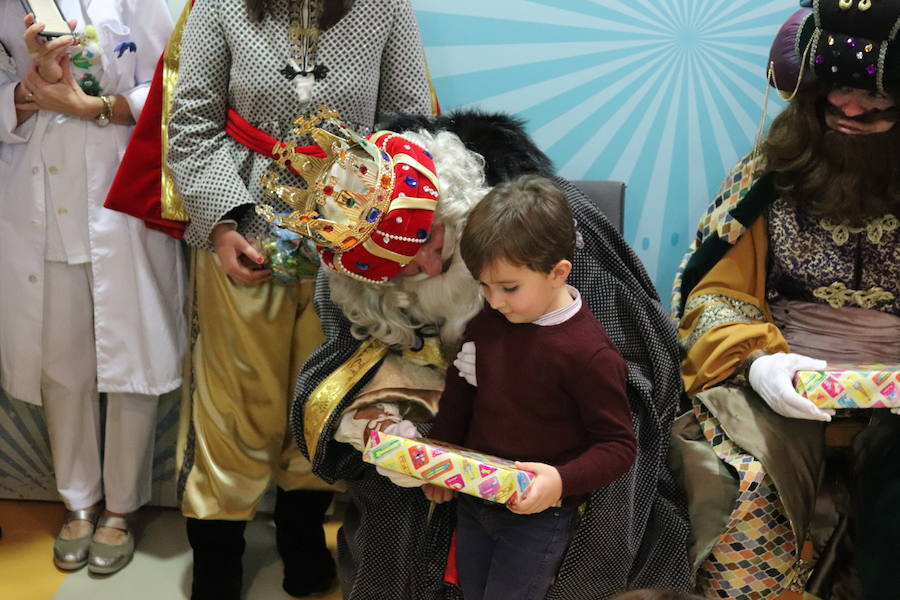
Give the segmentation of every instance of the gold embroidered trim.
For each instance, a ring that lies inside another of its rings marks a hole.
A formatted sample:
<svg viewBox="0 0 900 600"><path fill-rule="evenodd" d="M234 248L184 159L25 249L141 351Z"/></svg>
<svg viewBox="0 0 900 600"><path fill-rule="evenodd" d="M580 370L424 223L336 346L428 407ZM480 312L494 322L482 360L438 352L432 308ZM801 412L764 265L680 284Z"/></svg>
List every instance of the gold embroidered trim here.
<svg viewBox="0 0 900 600"><path fill-rule="evenodd" d="M851 304L867 309L873 309L878 302L894 300L894 295L880 287L873 287L867 290L854 290L839 281L828 286L820 287L813 291L814 296L826 301L832 307L838 309Z"/></svg>
<svg viewBox="0 0 900 600"><path fill-rule="evenodd" d="M163 57L162 90L161 147L161 216L167 219L183 222L189 221L189 217L175 186L174 179L167 165L168 139L168 124L171 114L173 97L179 74L181 37L190 11L193 3L189 1L185 4L175 28L166 46Z"/></svg>
<svg viewBox="0 0 900 600"><path fill-rule="evenodd" d="M289 28L290 26L291 43L299 45L303 36L311 40L309 41L318 40L321 34L318 27L303 27L299 22L291 22Z"/></svg>
<svg viewBox="0 0 900 600"><path fill-rule="evenodd" d="M305 4L291 2L289 32L290 55L299 68L305 71L315 64L321 33L319 24L323 11L323 0L306 0Z"/></svg>
<svg viewBox="0 0 900 600"><path fill-rule="evenodd" d="M363 242L362 247L364 248L373 255L399 264L403 266L411 262L415 255L406 255L393 252L382 247L377 244L370 238Z"/></svg>
<svg viewBox="0 0 900 600"><path fill-rule="evenodd" d="M389 210L402 209L428 210L435 211L437 207L437 203L436 199L426 198L416 198L405 196L400 196L390 202Z"/></svg>
<svg viewBox="0 0 900 600"><path fill-rule="evenodd" d="M304 408L304 434L311 464L315 464L315 459L323 430L333 412L349 392L386 354L388 347L380 341L370 338L364 342L353 356L324 380L310 395Z"/></svg>
<svg viewBox="0 0 900 600"><path fill-rule="evenodd" d="M749 323L765 321L765 315L759 308L752 304L735 298L720 294L705 294L689 298L684 311L687 314L702 306L702 311L690 333L682 342L682 347L687 351L704 335L714 328L727 323Z"/></svg>
<svg viewBox="0 0 900 600"><path fill-rule="evenodd" d="M409 155L404 153L397 153L392 158L394 165L402 164L411 166L425 176L436 189L437 192L439 188L439 182L438 177L434 170L427 167L422 164L417 160ZM374 135L372 139L379 139ZM407 150L409 147L407 144Z"/></svg>
<svg viewBox="0 0 900 600"><path fill-rule="evenodd" d="M831 234L833 240L836 245L841 246L845 244L849 240L850 234L857 234L865 231L868 240L874 244L878 245L882 244L883 236L896 230L900 227L900 220L895 216L891 214L887 214L871 220L866 225L857 227L848 225L845 223L835 223L829 219L825 218L820 220L820 226Z"/></svg>

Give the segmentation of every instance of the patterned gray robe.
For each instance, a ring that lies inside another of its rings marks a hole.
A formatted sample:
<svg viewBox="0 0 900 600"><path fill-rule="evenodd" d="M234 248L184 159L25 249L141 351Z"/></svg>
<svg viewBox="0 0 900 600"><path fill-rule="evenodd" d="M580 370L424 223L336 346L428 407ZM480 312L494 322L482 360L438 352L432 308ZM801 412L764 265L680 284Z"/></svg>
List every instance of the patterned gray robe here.
<svg viewBox="0 0 900 600"><path fill-rule="evenodd" d="M357 0L348 14L320 36L316 62L329 68L326 76L313 84L311 103L302 105L292 83L280 72L290 61L289 25L290 17L289 0L274 0L271 13L258 23L250 21L244 0L203 0L195 3L185 27L181 45L182 60L169 129L168 162L191 220L184 237L190 245L211 250L209 235L216 222L239 207L251 208L264 197L258 180L273 161L235 142L225 131L226 109L231 108L256 127L278 139L287 140L296 118L323 104L339 112L344 122L361 133L370 133L376 121L394 113L432 114L431 95L421 38L409 0ZM267 223L251 209L238 211L238 231L246 237L264 236L268 231ZM280 211L288 207L274 203Z"/></svg>

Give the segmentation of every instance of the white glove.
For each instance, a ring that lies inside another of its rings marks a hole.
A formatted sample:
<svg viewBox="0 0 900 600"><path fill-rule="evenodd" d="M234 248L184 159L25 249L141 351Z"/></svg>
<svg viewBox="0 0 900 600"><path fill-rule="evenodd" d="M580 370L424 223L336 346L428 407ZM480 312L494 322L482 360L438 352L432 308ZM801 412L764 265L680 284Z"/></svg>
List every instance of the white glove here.
<svg viewBox="0 0 900 600"><path fill-rule="evenodd" d="M890 408L891 413L895 415L900 415L900 407Z"/></svg>
<svg viewBox="0 0 900 600"><path fill-rule="evenodd" d="M407 488L420 487L426 483L424 481L414 478L399 472L386 469L376 464L376 471L389 479L398 486ZM382 431L385 433L402 436L408 438L415 439L419 437L418 431L415 425L409 420L404 420L390 425Z"/></svg>
<svg viewBox="0 0 900 600"><path fill-rule="evenodd" d="M474 342L465 342L453 363L459 371L460 375L472 386L477 387L476 370L476 352Z"/></svg>
<svg viewBox="0 0 900 600"><path fill-rule="evenodd" d="M362 452L368 440L367 430L374 428L382 429L384 422L396 423L401 422L400 411L396 403L388 402L380 402L373 405L358 409L349 410L345 412L334 435L336 441L350 444L357 450ZM360 411L376 408L381 415L373 419L357 418Z"/></svg>
<svg viewBox="0 0 900 600"><path fill-rule="evenodd" d="M826 362L798 354L777 353L760 357L753 361L749 370L748 379L751 386L775 412L785 417L823 421L830 421L834 411L830 409L819 409L813 402L797 393L793 385L793 378L796 370L820 370L826 368Z"/></svg>

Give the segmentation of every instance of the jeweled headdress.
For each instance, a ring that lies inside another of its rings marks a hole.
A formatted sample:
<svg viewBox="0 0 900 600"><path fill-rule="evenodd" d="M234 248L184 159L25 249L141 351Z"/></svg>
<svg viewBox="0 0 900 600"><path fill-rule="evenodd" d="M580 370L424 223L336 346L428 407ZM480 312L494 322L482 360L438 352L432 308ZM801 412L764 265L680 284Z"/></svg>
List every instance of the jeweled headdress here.
<svg viewBox="0 0 900 600"><path fill-rule="evenodd" d="M398 273L414 256L429 235L439 195L437 178L432 157L426 150L396 133L381 131L364 138L340 121L336 112L321 106L317 115L297 118L294 134L311 136L325 153L322 158L296 152L293 145L278 141L272 153L276 164L296 174L306 182L306 189L280 184L277 173L270 169L261 178L262 187L279 198L294 210L288 215L278 215L272 207L262 204L256 208L270 223L293 231L315 242L324 263L335 270L370 283L382 283ZM332 125L336 134L320 128L320 124Z"/></svg>
<svg viewBox="0 0 900 600"><path fill-rule="evenodd" d="M832 82L838 85L883 92L900 84L900 42L896 41L900 24L900 0L814 0L800 3L804 7L793 14L777 34L770 53L770 77L774 86L785 92L804 88L817 78Z"/></svg>

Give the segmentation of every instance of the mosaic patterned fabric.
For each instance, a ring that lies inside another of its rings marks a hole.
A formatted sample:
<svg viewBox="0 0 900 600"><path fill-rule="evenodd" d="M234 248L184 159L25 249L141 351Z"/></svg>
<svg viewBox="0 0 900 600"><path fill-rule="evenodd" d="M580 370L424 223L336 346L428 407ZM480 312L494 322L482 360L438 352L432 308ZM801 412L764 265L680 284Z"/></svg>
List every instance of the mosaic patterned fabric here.
<svg viewBox="0 0 900 600"><path fill-rule="evenodd" d="M778 597L789 588L796 577L795 570L797 549L795 537L773 484L759 461L745 452L728 438L715 418L698 399L694 399L694 411L705 437L711 444L719 457L735 470L739 484L739 495L727 529L698 571L697 586L708 599L759 600Z"/></svg>
<svg viewBox="0 0 900 600"><path fill-rule="evenodd" d="M682 305L682 275L687 264L693 254L707 238L714 234L728 243L733 245L747 229L732 216L731 211L748 192L756 180L755 173L759 166L759 159L751 153L745 156L726 177L716 196L699 223L695 236L690 245L679 266L675 278L671 306L673 313Z"/></svg>

